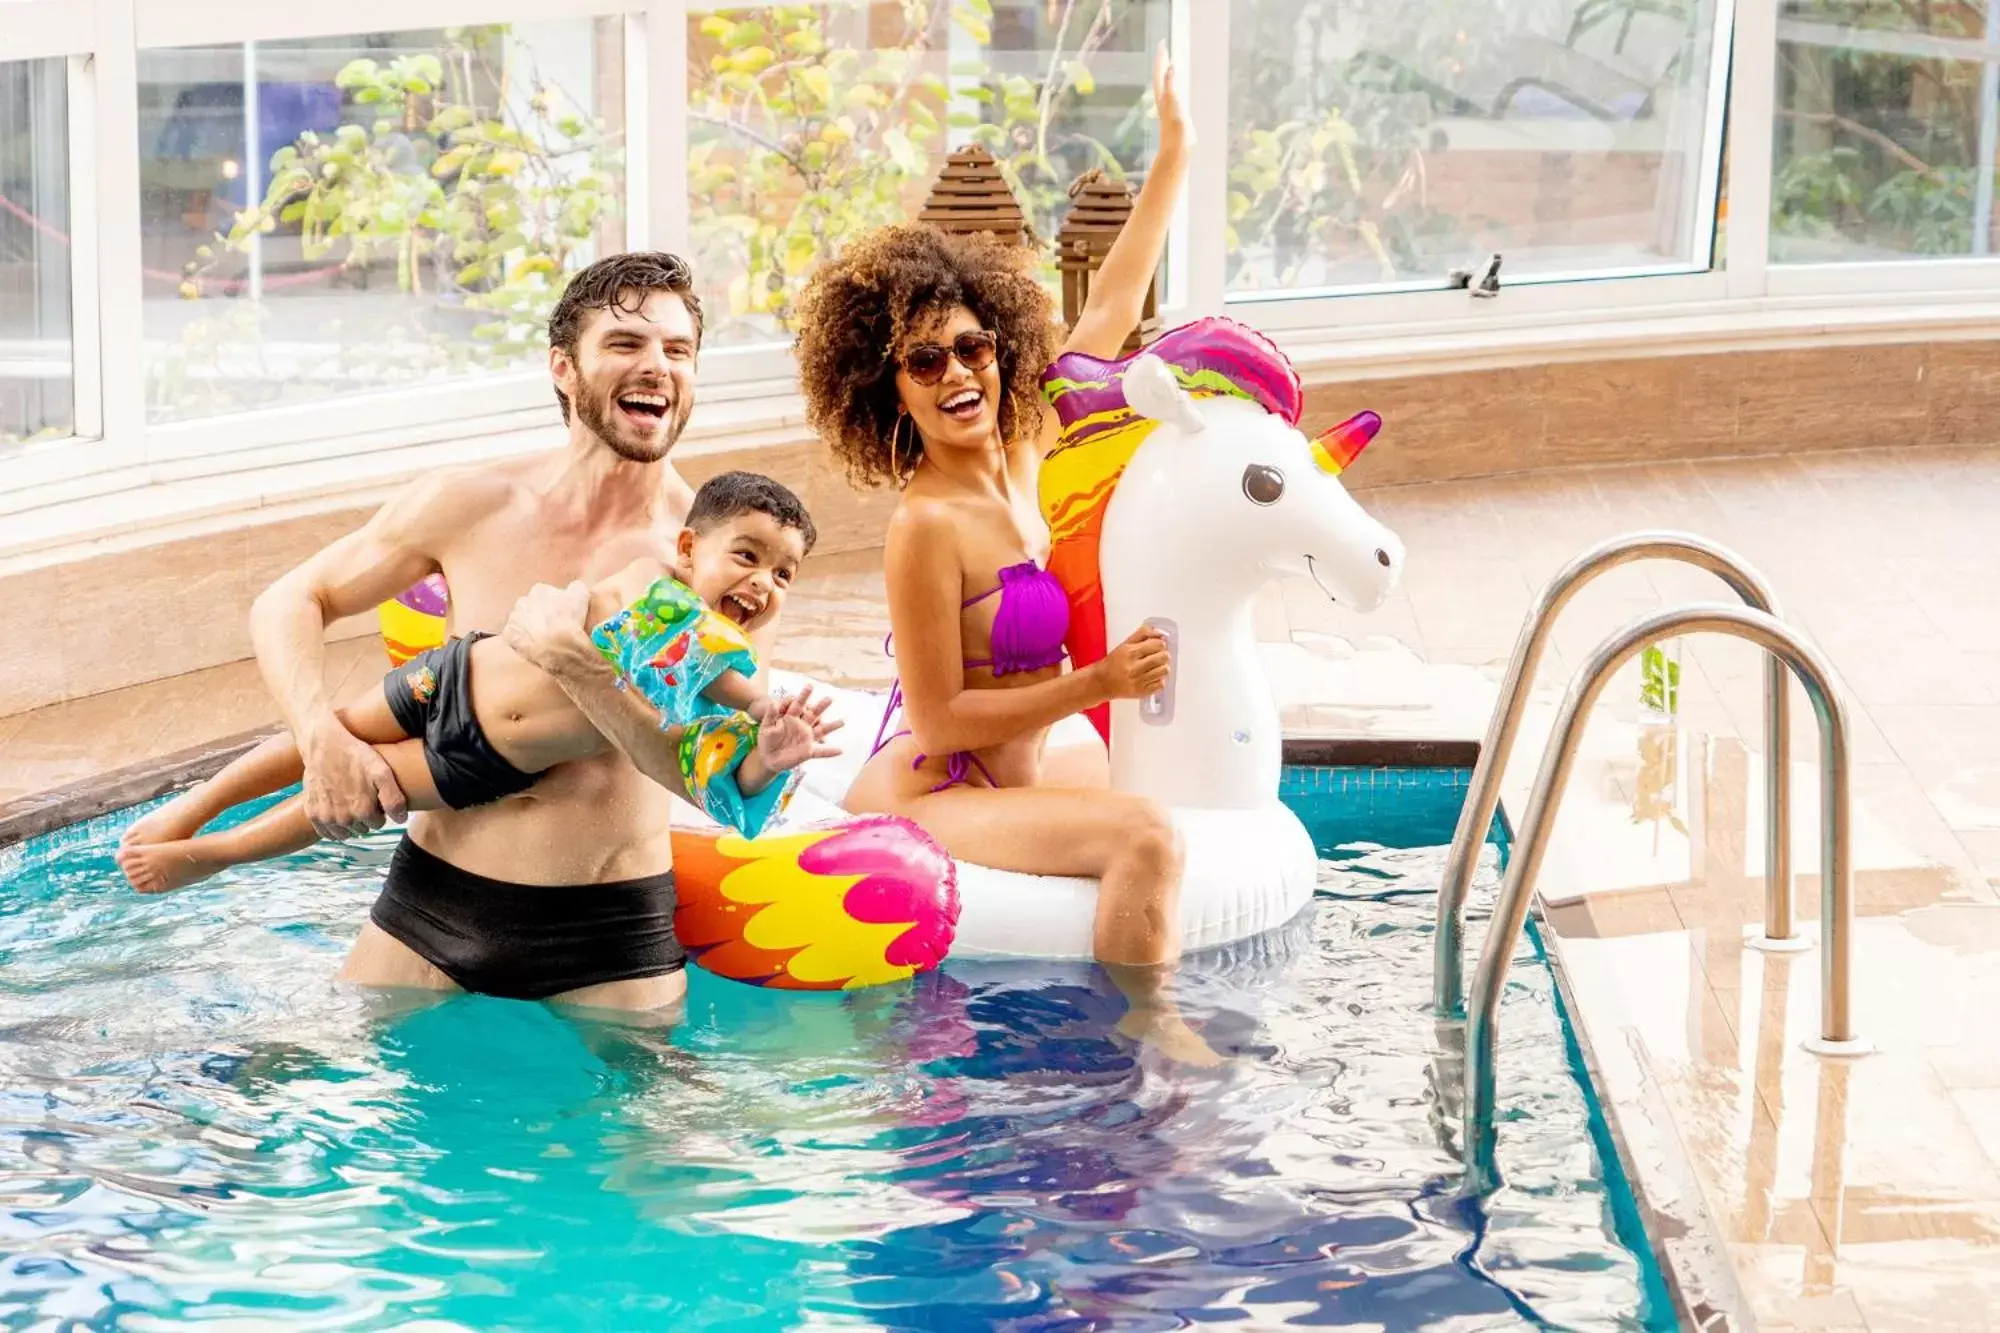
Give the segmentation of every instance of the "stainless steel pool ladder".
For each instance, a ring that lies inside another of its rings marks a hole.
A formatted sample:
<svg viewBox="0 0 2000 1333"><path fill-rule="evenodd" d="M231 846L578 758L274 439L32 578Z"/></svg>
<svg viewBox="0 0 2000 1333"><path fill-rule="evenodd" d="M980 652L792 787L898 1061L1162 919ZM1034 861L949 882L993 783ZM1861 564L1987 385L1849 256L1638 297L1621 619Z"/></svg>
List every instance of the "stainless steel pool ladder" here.
<svg viewBox="0 0 2000 1333"><path fill-rule="evenodd" d="M1821 1032L1806 1047L1826 1056L1859 1055L1870 1049L1852 1030L1850 999L1853 907L1846 709L1820 652L1766 609L1772 602L1761 581L1728 551L1688 534L1654 534L1618 538L1579 558L1552 580L1523 630L1462 816L1450 866L1461 868L1453 902L1440 895L1439 968L1445 967L1444 926L1448 914L1456 931L1473 860L1497 802L1497 783L1517 727L1527 684L1547 633L1547 621L1594 572L1649 555L1673 555L1713 569L1755 605L1691 604L1645 616L1606 640L1583 665L1565 696L1529 800L1480 959L1465 1037L1463 1139L1469 1188L1480 1192L1497 1187L1494 1075L1498 1010L1508 968L1525 922L1555 811L1591 709L1613 674L1649 643L1693 633L1720 632L1755 643L1768 654L1767 719L1785 720L1785 670L1798 675L1816 714L1821 739L1821 917L1826 935L1821 964ZM1769 750L1777 759L1771 770L1767 867L1774 875L1767 902L1784 904L1784 921L1790 926L1788 749L1784 732L1774 725ZM1450 958L1454 997L1459 957L1454 933ZM1446 995L1441 974L1437 996Z"/></svg>
<svg viewBox="0 0 2000 1333"><path fill-rule="evenodd" d="M1547 583L1521 627L1469 785L1440 886L1436 921L1433 1004L1440 1018L1463 1014L1463 911L1480 853L1498 805L1500 785L1517 736L1539 662L1560 611L1591 581L1616 567L1641 560L1668 559L1691 564L1717 575L1747 604L1776 618L1781 614L1767 583L1734 553L1695 534L1649 530L1612 538L1576 557ZM1794 927L1789 835L1790 821L1789 704L1785 666L1774 656L1766 662L1765 696L1767 817L1779 836L1767 837L1764 935L1758 946L1778 952L1811 947Z"/></svg>

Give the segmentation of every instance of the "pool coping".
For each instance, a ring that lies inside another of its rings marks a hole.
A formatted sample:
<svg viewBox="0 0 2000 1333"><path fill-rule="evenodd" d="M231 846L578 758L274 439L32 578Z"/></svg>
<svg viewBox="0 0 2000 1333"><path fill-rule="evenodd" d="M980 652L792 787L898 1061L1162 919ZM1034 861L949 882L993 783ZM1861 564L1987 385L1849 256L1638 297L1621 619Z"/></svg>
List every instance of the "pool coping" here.
<svg viewBox="0 0 2000 1333"><path fill-rule="evenodd" d="M1596 1039L1616 1037L1585 1017L1563 956L1563 935L1546 921L1538 898L1534 908L1539 934L1580 1054L1654 1260L1661 1271L1679 1326L1705 1333L1743 1333L1754 1328L1723 1237L1707 1206L1654 1081L1640 1077L1641 1098L1631 1097L1632 1080L1610 1078ZM267 727L224 737L0 804L0 849L161 796L207 777L281 728ZM1282 755L1287 765L1370 768L1472 768L1481 749L1478 741L1431 738L1358 737L1305 733L1285 736Z"/></svg>
<svg viewBox="0 0 2000 1333"><path fill-rule="evenodd" d="M1738 1280L1727 1242L1709 1209L1656 1080L1646 1076L1636 1082L1612 1077L1597 1041L1617 1035L1586 1019L1562 951L1564 937L1548 922L1538 897L1532 907L1536 931L1583 1065L1654 1260L1666 1284L1678 1327L1700 1333L1750 1333L1758 1327Z"/></svg>
<svg viewBox="0 0 2000 1333"><path fill-rule="evenodd" d="M267 727L223 737L42 791L0 803L0 849L58 829L147 801L213 775L233 759L282 729Z"/></svg>
<svg viewBox="0 0 2000 1333"><path fill-rule="evenodd" d="M0 804L0 848L89 819L147 801L213 775L234 758L283 729L266 727L217 739ZM1471 767L1479 753L1476 741L1287 735L1282 746L1286 764L1350 767Z"/></svg>

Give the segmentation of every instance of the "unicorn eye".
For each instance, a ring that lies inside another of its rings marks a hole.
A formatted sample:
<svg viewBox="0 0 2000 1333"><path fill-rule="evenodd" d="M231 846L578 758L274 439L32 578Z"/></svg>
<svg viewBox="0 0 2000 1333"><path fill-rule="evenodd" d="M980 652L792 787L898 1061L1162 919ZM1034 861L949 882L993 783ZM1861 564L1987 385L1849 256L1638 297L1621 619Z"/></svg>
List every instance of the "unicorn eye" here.
<svg viewBox="0 0 2000 1333"><path fill-rule="evenodd" d="M1265 465L1253 464L1244 469L1242 485L1245 496L1257 505L1270 505L1279 500L1284 493L1285 481L1281 471Z"/></svg>

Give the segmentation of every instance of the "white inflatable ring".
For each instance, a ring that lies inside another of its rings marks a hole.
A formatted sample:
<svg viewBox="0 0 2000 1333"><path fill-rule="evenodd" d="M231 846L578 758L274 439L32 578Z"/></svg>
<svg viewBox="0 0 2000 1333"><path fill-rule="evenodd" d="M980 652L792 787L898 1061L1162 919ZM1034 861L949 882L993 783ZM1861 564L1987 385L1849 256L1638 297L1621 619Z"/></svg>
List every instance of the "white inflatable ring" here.
<svg viewBox="0 0 2000 1333"><path fill-rule="evenodd" d="M1309 834L1289 809L1276 802L1265 808L1218 810L1179 807L1170 812L1182 839L1186 860L1180 900L1184 951L1192 952L1239 941L1281 926L1310 902L1318 865ZM954 957L1027 957L1080 960L1091 956L1098 882L1088 878L1031 875L956 861L961 910L951 953ZM865 748L808 764L801 787L782 819L786 828L836 820L846 815L839 803L866 758ZM773 671L773 686L791 694L810 684L815 696L832 698L828 716L845 722L838 737L872 736L886 700L885 693L838 688L791 672ZM1068 719L1050 732L1049 745L1102 744L1088 720ZM682 812L692 820L702 818L689 808Z"/></svg>

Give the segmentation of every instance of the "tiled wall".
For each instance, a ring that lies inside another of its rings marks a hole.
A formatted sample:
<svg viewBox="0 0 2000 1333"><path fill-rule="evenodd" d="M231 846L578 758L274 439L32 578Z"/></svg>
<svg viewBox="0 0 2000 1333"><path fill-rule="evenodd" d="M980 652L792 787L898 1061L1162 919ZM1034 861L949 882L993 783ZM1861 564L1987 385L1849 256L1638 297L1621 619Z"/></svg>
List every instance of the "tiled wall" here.
<svg viewBox="0 0 2000 1333"><path fill-rule="evenodd" d="M1384 416L1384 432L1348 475L1350 487L1364 489L1595 464L1815 451L1904 444L1986 442L2000 438L2000 346L1990 342L1943 342L1555 364L1320 385L1308 392L1306 426L1314 431L1366 407ZM93 554L85 559L0 580L0 716L247 657L246 610L254 595L281 572L367 516L360 508L283 519L247 515L241 526L202 536ZM696 484L726 467L770 472L797 488L818 522L822 555L873 547L895 497L888 489L856 494L822 450L805 442L734 450L708 445L686 455L682 468ZM342 637L375 632L372 615L335 627Z"/></svg>
<svg viewBox="0 0 2000 1333"><path fill-rule="evenodd" d="M1321 385L1308 391L1306 427L1316 431L1365 408L1384 417L1383 434L1352 468L1350 485L1365 488L1615 462L1646 462L1924 444L1985 443L2000 438L2000 343L1938 342L1567 363Z"/></svg>

